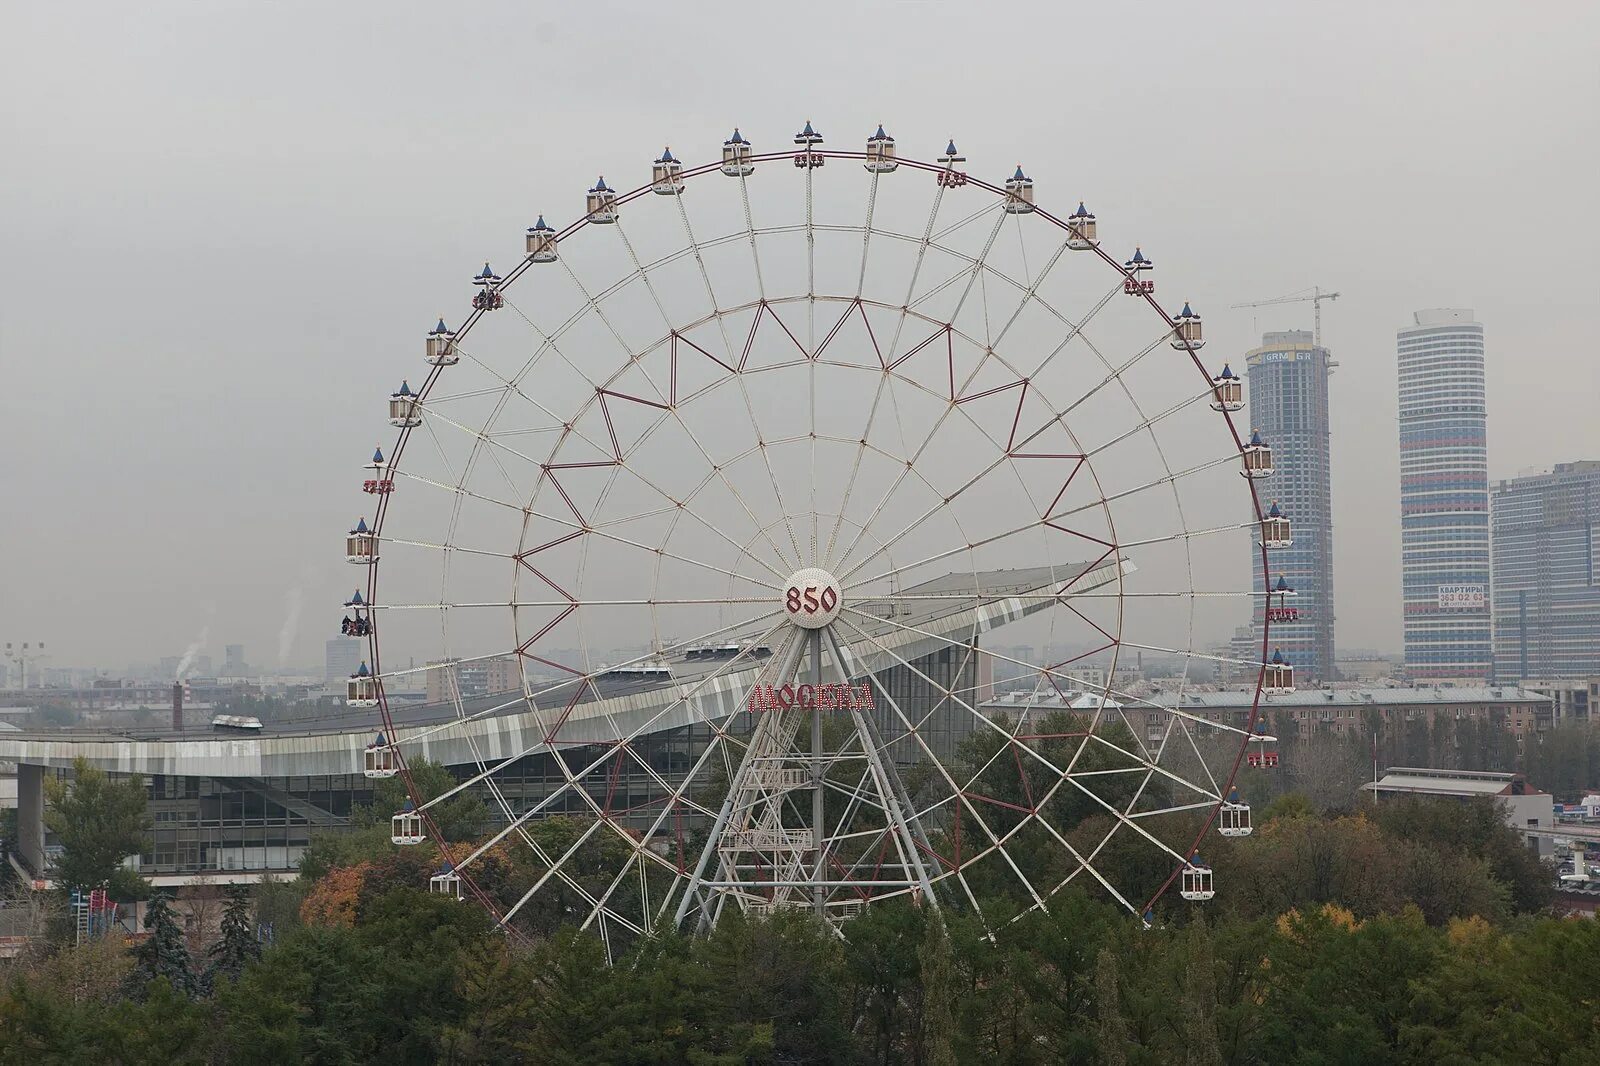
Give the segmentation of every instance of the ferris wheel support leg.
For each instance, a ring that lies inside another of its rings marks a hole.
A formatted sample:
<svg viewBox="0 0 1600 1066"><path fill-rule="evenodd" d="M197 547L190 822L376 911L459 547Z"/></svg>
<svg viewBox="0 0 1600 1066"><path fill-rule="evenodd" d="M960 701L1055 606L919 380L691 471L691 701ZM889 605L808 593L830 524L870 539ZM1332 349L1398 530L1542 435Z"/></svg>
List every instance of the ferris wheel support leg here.
<svg viewBox="0 0 1600 1066"><path fill-rule="evenodd" d="M939 909L919 846L920 824L915 832L911 827L909 798L895 768L885 758L885 751L876 741L880 739L865 712L859 708L852 708L852 717L895 835L905 863L914 871L921 899L936 913ZM829 627L827 633L836 671L841 682L848 686L851 682L850 673L845 664L844 651ZM823 873L819 868L818 876L819 882ZM926 845L925 837L920 843Z"/></svg>
<svg viewBox="0 0 1600 1066"><path fill-rule="evenodd" d="M905 812L909 812L915 809L895 764L890 760L885 765L896 800ZM941 864L920 819L909 819L909 825L928 860L938 873ZM842 672L848 676L862 676L847 657L848 653L830 629L829 638L831 647ZM863 720L868 736L875 750L882 752L887 750L880 730L871 715L864 715Z"/></svg>
<svg viewBox="0 0 1600 1066"><path fill-rule="evenodd" d="M673 923L675 928L681 928L691 909L697 906L699 911L696 932L705 932L714 922L717 908L713 899L708 899L703 886L712 856L717 854L719 841L745 788L751 766L769 747L763 740L763 734L775 728L777 715L769 714L759 719L737 770L729 783L728 791L677 908ZM764 680L768 683L776 683L794 677L805 648L805 640L795 635L783 648L777 670ZM727 880L719 870L718 880Z"/></svg>
<svg viewBox="0 0 1600 1066"><path fill-rule="evenodd" d="M814 912L819 919L826 916L826 892L824 888L826 852L825 813L825 755L823 741L822 712L819 706L813 706L811 713L811 751L813 792L812 807L813 840L816 846L812 896ZM822 679L822 630L810 632L812 667L812 682L819 692Z"/></svg>

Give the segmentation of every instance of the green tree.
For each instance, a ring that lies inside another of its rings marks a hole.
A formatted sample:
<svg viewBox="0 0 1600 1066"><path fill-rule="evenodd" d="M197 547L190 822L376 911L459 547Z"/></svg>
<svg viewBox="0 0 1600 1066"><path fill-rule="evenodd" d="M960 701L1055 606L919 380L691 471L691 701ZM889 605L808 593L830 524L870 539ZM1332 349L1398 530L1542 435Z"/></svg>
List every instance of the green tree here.
<svg viewBox="0 0 1600 1066"><path fill-rule="evenodd" d="M53 777L45 779L49 803L43 819L62 844L63 854L56 862L55 879L66 888L86 890L111 882L127 857L142 852L151 826L143 780L137 773L118 781L80 757L74 761L73 779L70 784ZM113 886L113 898L126 899L136 883L122 875Z"/></svg>
<svg viewBox="0 0 1600 1066"><path fill-rule="evenodd" d="M1127 1063L1128 1029L1123 1015L1119 987L1119 969L1116 956L1109 948L1102 948L1096 960L1094 983L1096 1007L1096 1041L1103 1066L1123 1066Z"/></svg>
<svg viewBox="0 0 1600 1066"><path fill-rule="evenodd" d="M485 832L490 820L488 808L474 791L467 789L429 809L428 813L447 842L472 841ZM362 811L353 814L352 821L360 822L369 819L384 827L386 836L392 815L401 808L408 796L404 777L395 777L379 781L374 790L373 803ZM407 761L407 769L418 794L419 802L428 803L461 784L443 764L420 758Z"/></svg>
<svg viewBox="0 0 1600 1066"><path fill-rule="evenodd" d="M143 1000L152 981L163 978L173 991L192 999L199 991L199 982L193 970L184 934L171 908L166 894L158 893L152 897L145 913L146 938L133 949L133 967L128 976L128 991L133 998Z"/></svg>
<svg viewBox="0 0 1600 1066"><path fill-rule="evenodd" d="M214 987L219 978L229 982L236 981L248 965L261 957L261 948L255 934L253 911L247 889L241 885L232 885L227 892L227 902L221 922L221 936L211 949L205 980L208 987Z"/></svg>
<svg viewBox="0 0 1600 1066"><path fill-rule="evenodd" d="M925 914L922 942L919 951L923 1004L919 1061L930 1066L954 1066L954 984L953 961L949 935L938 914Z"/></svg>

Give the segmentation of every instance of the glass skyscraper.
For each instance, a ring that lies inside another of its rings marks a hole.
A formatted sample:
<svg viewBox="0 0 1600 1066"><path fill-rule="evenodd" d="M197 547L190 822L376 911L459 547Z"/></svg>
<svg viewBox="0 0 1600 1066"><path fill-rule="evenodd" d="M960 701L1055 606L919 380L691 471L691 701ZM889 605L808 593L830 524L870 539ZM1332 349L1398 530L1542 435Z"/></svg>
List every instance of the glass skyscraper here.
<svg viewBox="0 0 1600 1066"><path fill-rule="evenodd" d="M1490 604L1490 537L1487 468L1483 330L1469 309L1434 309L1415 312L1413 325L1397 332L1404 634L1406 673L1416 680L1480 682L1492 675Z"/></svg>
<svg viewBox="0 0 1600 1066"><path fill-rule="evenodd" d="M1506 680L1600 677L1600 460L1556 465L1554 472L1497 482L1492 491L1493 554L1492 585L1495 678Z"/></svg>
<svg viewBox="0 0 1600 1066"><path fill-rule="evenodd" d="M1264 333L1261 347L1246 353L1248 400L1252 426L1272 448L1274 473L1256 484L1265 507L1275 499L1293 523L1293 546L1267 553L1272 574L1262 575L1260 547L1251 544L1255 586L1259 591L1283 576L1297 593L1286 605L1299 609L1298 621L1271 623L1270 640L1295 667L1297 677L1309 681L1334 679L1333 567L1328 378L1334 363L1326 349L1315 346L1310 331Z"/></svg>

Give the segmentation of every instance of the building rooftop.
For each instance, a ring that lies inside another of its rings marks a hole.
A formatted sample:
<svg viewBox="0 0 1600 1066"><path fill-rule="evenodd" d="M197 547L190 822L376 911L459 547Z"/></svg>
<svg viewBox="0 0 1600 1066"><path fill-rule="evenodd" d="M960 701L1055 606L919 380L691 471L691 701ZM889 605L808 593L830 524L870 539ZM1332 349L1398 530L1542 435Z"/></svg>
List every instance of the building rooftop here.
<svg viewBox="0 0 1600 1066"><path fill-rule="evenodd" d="M1527 786L1521 775L1508 772L1490 772L1407 767L1390 767L1379 781L1361 786L1365 790L1380 793L1395 793L1467 797L1521 794L1540 794L1538 790Z"/></svg>
<svg viewBox="0 0 1600 1066"><path fill-rule="evenodd" d="M1435 688L1375 687L1328 689L1306 689L1283 695L1261 695L1261 706L1287 708L1355 706L1453 706L1459 704L1550 704L1550 696L1512 686ZM1255 692L1250 690L1166 692L1158 690L1143 697L1141 703L1178 706L1183 708L1248 710L1255 702ZM996 701L1009 706L1061 706L1061 699L1053 693Z"/></svg>

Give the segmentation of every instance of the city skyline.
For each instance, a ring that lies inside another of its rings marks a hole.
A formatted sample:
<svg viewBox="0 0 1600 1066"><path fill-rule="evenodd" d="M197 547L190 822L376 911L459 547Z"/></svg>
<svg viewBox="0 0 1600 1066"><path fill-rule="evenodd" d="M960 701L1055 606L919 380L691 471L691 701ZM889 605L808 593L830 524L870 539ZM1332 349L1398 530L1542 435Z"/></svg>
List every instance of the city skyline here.
<svg viewBox="0 0 1600 1066"><path fill-rule="evenodd" d="M509 238L545 210L553 220L574 218L597 173L641 183L663 142L689 161L708 159L734 123L775 146L808 118L841 144L888 120L905 150L933 156L954 135L982 173L998 178L1023 161L1049 209L1087 197L1128 255L1137 241L1158 260L1162 302L1203 312L1212 352L1241 352L1264 330L1310 325L1303 306L1234 312L1229 305L1319 283L1345 293L1325 311L1324 338L1344 361L1332 422L1341 628L1380 648L1400 648L1398 478L1389 336L1413 308L1470 303L1493 326L1495 346L1485 370L1496 418L1492 476L1600 453L1600 428L1585 413L1600 380L1582 345L1600 269L1586 256L1545 271L1475 232L1486 205L1517 203L1520 238L1535 247L1591 245L1600 222L1562 206L1581 201L1594 156L1585 56L1598 14L1574 9L1570 34L1535 41L1515 10L1452 10L1448 35L1424 12L1384 10L1317 25L1318 47L1299 46L1297 22L1242 10L1197 12L1176 5L1075 15L1070 31L1095 45L1063 69L1042 36L1022 36L977 12L941 11L910 25L888 8L849 12L856 29L928 56L953 39L972 44L971 79L904 84L848 55L775 38L773 62L813 72L804 85L696 74L663 101L655 73L618 67L599 85L577 55L557 47L517 108L482 108L484 85L525 64L517 39L583 40L579 16L497 8L494 39L456 42L445 14L393 21L328 11L312 41L282 12L233 10L165 22L90 3L61 16L23 9L7 15L33 45L0 75L14 100L51 86L49 108L15 109L5 117L15 166L0 201L9 241L0 269L9 312L0 317L0 348L12 356L9 499L0 547L12 561L0 627L7 640L46 640L56 665L154 660L182 652L205 627L251 649L255 668L316 664L350 588L338 541L352 520L351 479L377 443L382 403L401 377L418 369L417 331L466 307L468 272L512 254ZM1194 55L1241 74L1209 85L1181 157L1151 151L1169 139ZM692 34L663 12L644 12L612 28L615 49L688 50ZM1029 97L1081 103L1058 113L999 106L970 86L1029 70ZM1459 151L1492 127L1503 149L1483 165L1463 166ZM1127 87L1124 57L1133 46L1146 58L1137 87ZM728 26L712 26L698 44L740 48ZM410 59L419 40L436 43L425 80ZM1508 62L1525 75L1502 85L1481 72ZM1144 29L1154 11L1173 32L1153 42ZM297 77L283 78L282 55L306 59ZM68 277L75 314L45 313L60 304ZM1421 77L1415 48L1426 40L1430 63ZM1555 456L1545 426L1565 427Z"/></svg>

